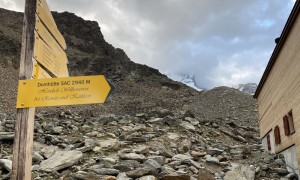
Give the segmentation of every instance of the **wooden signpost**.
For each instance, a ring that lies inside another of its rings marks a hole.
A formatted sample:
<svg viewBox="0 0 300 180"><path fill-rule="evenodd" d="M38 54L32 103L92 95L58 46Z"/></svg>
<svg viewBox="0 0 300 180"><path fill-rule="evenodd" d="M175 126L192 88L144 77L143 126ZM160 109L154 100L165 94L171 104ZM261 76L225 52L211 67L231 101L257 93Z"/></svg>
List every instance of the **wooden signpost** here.
<svg viewBox="0 0 300 180"><path fill-rule="evenodd" d="M15 128L15 136L13 150L12 180L30 180L31 178L32 155L33 141L34 117L35 112L35 108L25 108L23 109L17 109L17 118ZM24 19L23 31L22 36L22 44L20 64L20 70L19 79L22 80L27 79L31 79L32 75L32 62L34 46L34 34L36 15L35 10L37 6L37 0L26 0L25 6Z"/></svg>
<svg viewBox="0 0 300 180"><path fill-rule="evenodd" d="M107 98L114 90L114 86L103 76L91 76L69 77L67 65L68 60L65 51L67 47L64 39L58 29L45 0L26 0L25 4L24 21L22 37L22 44L20 64L19 84L17 102L17 119L15 127L15 137L13 149L13 157L12 180L31 180L32 153L35 107L50 106L81 104L104 103Z"/></svg>

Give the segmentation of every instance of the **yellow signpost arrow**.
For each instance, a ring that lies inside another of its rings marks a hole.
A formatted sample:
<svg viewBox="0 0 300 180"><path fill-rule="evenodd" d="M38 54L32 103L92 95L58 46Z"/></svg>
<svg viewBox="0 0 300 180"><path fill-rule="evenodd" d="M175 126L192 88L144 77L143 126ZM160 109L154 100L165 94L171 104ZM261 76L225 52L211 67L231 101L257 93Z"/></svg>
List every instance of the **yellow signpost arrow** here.
<svg viewBox="0 0 300 180"><path fill-rule="evenodd" d="M67 57L64 52L60 52L55 49L54 46L51 46L47 45L36 33L35 37L34 56L34 58L51 72L56 76L59 77L68 77L69 75L67 65Z"/></svg>
<svg viewBox="0 0 300 180"><path fill-rule="evenodd" d="M41 79L52 78L37 62L33 57L32 61L33 65L32 78L35 79Z"/></svg>
<svg viewBox="0 0 300 180"><path fill-rule="evenodd" d="M37 8L36 10L37 14L49 30L51 33L59 43L63 49L67 49L65 41L63 37L57 28L56 24L54 20L50 10L46 2L46 0L38 0Z"/></svg>
<svg viewBox="0 0 300 180"><path fill-rule="evenodd" d="M102 75L98 76L85 76L62 78L43 79L25 80L19 80L19 86L17 100L17 108L39 107L48 106L72 105L79 104L83 104L104 103L105 101L112 92L114 90L114 86Z"/></svg>
<svg viewBox="0 0 300 180"><path fill-rule="evenodd" d="M35 29L38 34L48 46L52 48L55 53L58 54L59 58L57 59L61 60L64 60L66 64L67 62L67 56L64 50L57 42L56 40L42 23L38 16L36 18L36 25Z"/></svg>

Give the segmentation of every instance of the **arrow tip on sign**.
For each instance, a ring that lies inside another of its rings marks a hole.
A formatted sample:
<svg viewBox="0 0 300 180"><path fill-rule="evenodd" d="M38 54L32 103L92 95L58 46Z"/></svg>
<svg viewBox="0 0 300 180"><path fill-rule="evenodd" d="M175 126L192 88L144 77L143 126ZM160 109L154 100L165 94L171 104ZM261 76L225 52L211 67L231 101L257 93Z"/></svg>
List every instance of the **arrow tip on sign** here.
<svg viewBox="0 0 300 180"><path fill-rule="evenodd" d="M105 77L105 78L108 83L110 87L110 91L107 96L106 101L110 96L115 90L116 89L114 85Z"/></svg>

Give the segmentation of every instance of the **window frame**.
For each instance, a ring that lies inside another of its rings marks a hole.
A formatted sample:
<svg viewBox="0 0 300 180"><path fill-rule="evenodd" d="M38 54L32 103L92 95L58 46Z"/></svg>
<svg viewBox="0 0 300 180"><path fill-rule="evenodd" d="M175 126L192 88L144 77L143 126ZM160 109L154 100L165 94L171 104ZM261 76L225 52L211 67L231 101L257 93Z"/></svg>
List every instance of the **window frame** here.
<svg viewBox="0 0 300 180"><path fill-rule="evenodd" d="M290 129L288 117L286 114L283 118L283 123L284 127L285 135L288 136L291 134L290 131Z"/></svg>
<svg viewBox="0 0 300 180"><path fill-rule="evenodd" d="M281 144L280 129L278 125L276 127L275 125L274 131L275 145L277 145Z"/></svg>
<svg viewBox="0 0 300 180"><path fill-rule="evenodd" d="M295 133L296 131L294 125L294 120L292 110L290 110L283 118L283 122L285 134L287 136L289 136Z"/></svg>
<svg viewBox="0 0 300 180"><path fill-rule="evenodd" d="M294 120L292 110L290 110L288 114L287 113L288 117L289 127L290 131L290 135L291 135L295 133Z"/></svg>
<svg viewBox="0 0 300 180"><path fill-rule="evenodd" d="M270 133L268 133L267 136L267 141L268 151L271 151L272 149L271 144Z"/></svg>

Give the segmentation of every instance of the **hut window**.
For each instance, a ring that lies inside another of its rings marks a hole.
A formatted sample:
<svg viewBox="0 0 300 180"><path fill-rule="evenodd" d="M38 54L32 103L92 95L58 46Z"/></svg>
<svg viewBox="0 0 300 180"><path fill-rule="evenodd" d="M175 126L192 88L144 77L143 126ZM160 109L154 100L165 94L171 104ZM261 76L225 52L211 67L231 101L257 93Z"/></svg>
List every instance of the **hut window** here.
<svg viewBox="0 0 300 180"><path fill-rule="evenodd" d="M283 121L284 127L285 135L288 136L294 133L295 133L294 122L293 123L293 118L292 109L288 114L283 117Z"/></svg>
<svg viewBox="0 0 300 180"><path fill-rule="evenodd" d="M271 146L270 135L268 133L267 138L267 142L268 150L271 151Z"/></svg>
<svg viewBox="0 0 300 180"><path fill-rule="evenodd" d="M290 134L291 134L295 133L294 122L293 123L293 118L292 109L288 114L288 120L289 124Z"/></svg>
<svg viewBox="0 0 300 180"><path fill-rule="evenodd" d="M274 128L275 143L277 145L281 143L280 132L278 125Z"/></svg>
<svg viewBox="0 0 300 180"><path fill-rule="evenodd" d="M286 137L287 136L291 135L290 134L289 122L288 117L286 114L283 118L284 129Z"/></svg>

